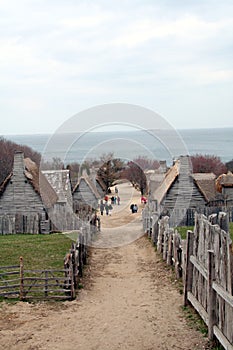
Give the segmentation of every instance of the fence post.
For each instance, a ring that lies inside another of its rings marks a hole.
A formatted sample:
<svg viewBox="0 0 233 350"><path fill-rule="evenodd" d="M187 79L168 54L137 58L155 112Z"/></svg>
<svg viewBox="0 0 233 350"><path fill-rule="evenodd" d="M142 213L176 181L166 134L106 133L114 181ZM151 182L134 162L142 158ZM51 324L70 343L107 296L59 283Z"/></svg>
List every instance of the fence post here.
<svg viewBox="0 0 233 350"><path fill-rule="evenodd" d="M75 294L74 279L73 267L72 256L70 256L69 272L70 278L70 294L72 301L75 297Z"/></svg>
<svg viewBox="0 0 233 350"><path fill-rule="evenodd" d="M25 297L24 292L24 267L23 258L21 255L20 260L20 300L24 300Z"/></svg>
<svg viewBox="0 0 233 350"><path fill-rule="evenodd" d="M44 292L46 299L48 296L48 272L46 269L45 274L45 288Z"/></svg>
<svg viewBox="0 0 233 350"><path fill-rule="evenodd" d="M208 266L207 264L208 272L208 282L207 280L208 286L207 284L208 292L208 303L207 307L208 315L208 338L213 341L214 335L213 328L215 324L216 320L215 309L216 304L215 303L215 292L212 286L214 278L214 253L212 250L208 250Z"/></svg>
<svg viewBox="0 0 233 350"><path fill-rule="evenodd" d="M193 253L193 232L189 230L187 232L186 255L185 271L184 282L184 306L186 306L189 304L188 297L188 291L189 293L192 289L193 270L193 266L190 260L190 258Z"/></svg>

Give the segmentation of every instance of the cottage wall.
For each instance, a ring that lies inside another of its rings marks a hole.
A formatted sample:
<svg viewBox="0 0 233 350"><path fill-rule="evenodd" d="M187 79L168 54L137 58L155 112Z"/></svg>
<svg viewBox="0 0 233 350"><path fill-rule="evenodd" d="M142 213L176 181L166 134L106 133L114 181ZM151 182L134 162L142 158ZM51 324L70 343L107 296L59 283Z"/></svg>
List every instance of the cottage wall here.
<svg viewBox="0 0 233 350"><path fill-rule="evenodd" d="M233 187L223 187L222 190L223 197L226 198L227 201L233 201Z"/></svg>

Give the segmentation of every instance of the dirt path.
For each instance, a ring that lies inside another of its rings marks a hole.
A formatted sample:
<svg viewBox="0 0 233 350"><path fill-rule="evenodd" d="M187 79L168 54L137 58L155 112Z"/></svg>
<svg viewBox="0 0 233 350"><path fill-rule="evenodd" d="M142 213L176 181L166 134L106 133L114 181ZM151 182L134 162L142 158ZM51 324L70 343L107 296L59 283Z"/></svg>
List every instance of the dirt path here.
<svg viewBox="0 0 233 350"><path fill-rule="evenodd" d="M171 272L165 269L163 264L146 237L142 236L140 214L131 214L129 210L128 201L139 200L139 195L130 198L126 196L121 205L113 210L112 217L102 217L103 229L91 250L89 264L86 269L86 276L83 281L84 286L77 300L70 302L51 304L40 304L18 303L14 305L3 304L1 308L0 325L0 349L8 350L51 350L78 350L114 350L118 349L149 350L168 350L173 349L198 350L207 348L207 343L199 333L188 327L181 309L182 297L171 281ZM122 237L128 237L131 242L130 244L123 244ZM133 229L140 238L136 239L130 236ZM118 234L122 236L120 240L114 239ZM116 246L113 248L101 248L105 246ZM129 225L129 218L134 221Z"/></svg>

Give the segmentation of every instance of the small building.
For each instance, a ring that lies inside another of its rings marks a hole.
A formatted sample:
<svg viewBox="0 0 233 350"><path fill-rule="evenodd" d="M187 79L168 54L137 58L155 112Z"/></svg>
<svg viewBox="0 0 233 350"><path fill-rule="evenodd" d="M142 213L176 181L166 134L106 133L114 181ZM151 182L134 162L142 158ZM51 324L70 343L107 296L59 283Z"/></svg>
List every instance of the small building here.
<svg viewBox="0 0 233 350"><path fill-rule="evenodd" d="M192 225L194 221L194 213L197 211L208 215L221 209L224 203L222 195L217 191L215 183L216 181L216 176L212 173L192 173L192 169L188 155L179 158L167 172L164 176L156 174L149 184L149 212L156 213L157 216L168 215L170 218L170 223L172 226L181 225Z"/></svg>
<svg viewBox="0 0 233 350"><path fill-rule="evenodd" d="M24 159L24 154L21 152L15 152L14 159L13 169L1 185L0 190L0 234L17 233L48 233L50 230L50 226L49 213L58 199L58 196L45 177L39 170L36 164L29 158Z"/></svg>
<svg viewBox="0 0 233 350"><path fill-rule="evenodd" d="M56 202L53 207L53 210L49 213L52 220L53 225L53 230L63 231L79 229L79 225L78 220L73 211L73 200L71 188L70 174L69 170L43 170L42 172L56 193L58 198Z"/></svg>
<svg viewBox="0 0 233 350"><path fill-rule="evenodd" d="M227 174L223 174L218 177L216 181L216 187L219 193L221 193L223 198L224 204L226 206L233 206L233 175L229 170Z"/></svg>
<svg viewBox="0 0 233 350"><path fill-rule="evenodd" d="M83 210L87 212L96 210L98 208L98 204L99 200L101 197L97 190L97 189L89 177L85 176L82 176L77 183L73 190L72 197L73 195L73 206L74 212L78 214L82 210L83 212Z"/></svg>

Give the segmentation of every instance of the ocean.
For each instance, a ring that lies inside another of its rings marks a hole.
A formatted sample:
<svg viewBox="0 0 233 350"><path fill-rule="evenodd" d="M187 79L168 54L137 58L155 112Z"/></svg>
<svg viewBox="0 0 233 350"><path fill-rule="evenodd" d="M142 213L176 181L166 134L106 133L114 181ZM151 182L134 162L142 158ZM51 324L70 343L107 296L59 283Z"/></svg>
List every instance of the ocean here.
<svg viewBox="0 0 233 350"><path fill-rule="evenodd" d="M224 163L233 159L233 128L217 128L215 129L198 129L180 130L176 131L172 130L151 130L129 131L94 132L62 134L49 135L45 134L25 135L13 135L3 136L4 138L9 139L19 144L26 145L41 153L44 160L51 160L54 158L60 158L66 165L73 162L81 163L86 160L91 160L98 159L105 154L112 153L115 158L120 158L126 160L132 160L140 156L158 160L166 160L169 165L173 160L179 156L188 154L193 155L198 154L218 156Z"/></svg>

